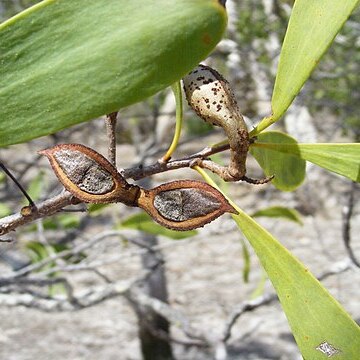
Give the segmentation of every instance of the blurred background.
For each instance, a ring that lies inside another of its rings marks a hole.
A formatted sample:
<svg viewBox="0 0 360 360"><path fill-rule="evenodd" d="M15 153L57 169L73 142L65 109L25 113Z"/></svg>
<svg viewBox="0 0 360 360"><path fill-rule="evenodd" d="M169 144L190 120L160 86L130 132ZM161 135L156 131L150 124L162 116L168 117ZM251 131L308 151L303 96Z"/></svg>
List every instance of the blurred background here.
<svg viewBox="0 0 360 360"><path fill-rule="evenodd" d="M142 359L141 349L157 346L167 355L151 355L153 359L172 358L187 360L218 359L301 359L285 317L264 272L232 220L226 215L193 233L180 235L161 230L138 210L119 204L101 206L77 206L74 212L64 212L23 227L6 236L12 242L0 244L0 358L9 360L46 359ZM360 321L359 290L360 271L348 258L352 254L360 260L360 226L359 185L308 163L306 182L293 193L280 192L270 184L259 186L242 183L218 183L248 214L272 206L284 206L298 211L302 223L267 217L257 219L317 276L324 278L323 283L355 320ZM249 129L270 112L270 103L279 55L293 1L279 0L228 0L229 26L225 37L206 63L219 71L231 84ZM359 8L350 18L284 118L271 129L286 131L300 142L358 142L360 135L360 12ZM172 139L175 121L175 102L169 88L146 101L120 111L117 124L117 166L123 168L151 164L163 155ZM0 149L0 158L37 203L59 193L63 190L46 161L36 151L61 143L81 143L107 155L107 140L104 119L94 120L30 142ZM181 142L174 157L189 155L225 138L222 130L203 123L185 104L185 119ZM0 172L0 218L19 211L26 203L20 191L4 173ZM138 297L138 289L167 302L182 321L172 323L170 334L166 321L144 305ZM200 179L195 171L182 169L156 175L141 182L141 186L150 187L179 178ZM38 2L34 0L0 0L0 22ZM248 176L261 179L263 173L254 159L248 158ZM258 307L241 311L241 307L255 299L263 299ZM213 157L218 163L227 164L228 152ZM232 326L228 325L237 311L241 316ZM185 322L191 325L184 333Z"/></svg>

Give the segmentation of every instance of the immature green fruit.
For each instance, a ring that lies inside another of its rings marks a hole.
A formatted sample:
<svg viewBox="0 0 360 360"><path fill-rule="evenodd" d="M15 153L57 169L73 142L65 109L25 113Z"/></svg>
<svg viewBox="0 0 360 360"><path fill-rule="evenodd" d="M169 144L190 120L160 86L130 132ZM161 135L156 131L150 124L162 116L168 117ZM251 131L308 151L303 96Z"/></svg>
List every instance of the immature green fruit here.
<svg viewBox="0 0 360 360"><path fill-rule="evenodd" d="M229 168L224 170L221 176L228 181L234 181L239 180L245 175L246 171L245 163L249 147L249 137L246 125L241 114L234 95L228 82L215 70L207 66L200 64L196 68L183 78L184 89L188 103L201 119L209 123L223 128L229 140L231 154L231 158Z"/></svg>
<svg viewBox="0 0 360 360"><path fill-rule="evenodd" d="M53 133L66 127L110 113L148 97L176 82L208 55L220 40L225 29L227 20L226 11L220 0L45 0L0 25L0 146L23 142L36 137Z"/></svg>

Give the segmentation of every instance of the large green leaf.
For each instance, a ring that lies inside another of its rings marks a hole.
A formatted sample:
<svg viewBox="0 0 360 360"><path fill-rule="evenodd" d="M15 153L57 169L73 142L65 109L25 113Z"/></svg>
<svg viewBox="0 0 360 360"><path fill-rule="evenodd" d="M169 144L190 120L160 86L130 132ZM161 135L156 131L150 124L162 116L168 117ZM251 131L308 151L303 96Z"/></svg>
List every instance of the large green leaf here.
<svg viewBox="0 0 360 360"><path fill-rule="evenodd" d="M272 115L264 119L251 134L255 135L279 119L284 113L290 105L320 60L347 19L360 0L323 0L319 1L311 0L295 0L284 41L282 46L272 99Z"/></svg>
<svg viewBox="0 0 360 360"><path fill-rule="evenodd" d="M232 216L243 233L250 242L269 277L277 293L297 343L304 359L311 360L323 360L328 357L319 350L319 346L325 348L327 344L337 350L336 359L351 360L358 359L360 346L360 329L341 306L309 271L305 266L301 263L268 232L232 202L231 203L240 214ZM210 185L217 186L203 170L198 170Z"/></svg>
<svg viewBox="0 0 360 360"><path fill-rule="evenodd" d="M241 210L237 208L239 215L233 216L236 222L253 247L275 288L297 343L304 358L314 360L327 358L317 349L322 343L326 342L338 350L337 359L356 359L359 354L360 344L360 329L340 305L314 277L305 266L301 263L269 233Z"/></svg>
<svg viewBox="0 0 360 360"><path fill-rule="evenodd" d="M254 147L264 149L268 149L272 151L295 156L298 158L306 160L333 172L344 176L356 182L360 182L360 143L314 144L269 143L261 142L254 144Z"/></svg>
<svg viewBox="0 0 360 360"><path fill-rule="evenodd" d="M150 216L144 212L141 212L134 215L129 216L129 217L121 222L116 228L121 229L127 228L139 230L153 235L159 235L167 237L175 240L179 240L193 236L197 234L197 230L183 231L177 231L168 229L154 222Z"/></svg>
<svg viewBox="0 0 360 360"><path fill-rule="evenodd" d="M295 147L297 143L295 139L284 133L276 131L264 132L258 135L256 143L252 144L250 151L264 171L267 176L275 175L272 183L275 187L283 191L292 191L302 184L305 177L306 162L290 153L291 154L274 151L271 147L257 146L258 142L262 144L273 143L292 143Z"/></svg>
<svg viewBox="0 0 360 360"><path fill-rule="evenodd" d="M217 0L75 0L46 0L12 18L0 25L0 146L23 142L108 113L141 100L174 83L206 57L220 40L226 25L226 10Z"/></svg>

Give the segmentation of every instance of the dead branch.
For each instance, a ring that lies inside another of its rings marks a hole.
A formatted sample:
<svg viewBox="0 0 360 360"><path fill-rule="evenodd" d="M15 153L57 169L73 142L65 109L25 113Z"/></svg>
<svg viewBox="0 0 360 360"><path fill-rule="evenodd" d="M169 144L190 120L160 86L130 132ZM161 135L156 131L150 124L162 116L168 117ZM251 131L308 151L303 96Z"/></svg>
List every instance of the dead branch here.
<svg viewBox="0 0 360 360"><path fill-rule="evenodd" d="M25 207L19 212L15 214L0 219L0 236L8 233L14 230L20 226L30 223L37 219L43 218L54 214L60 211L65 207L78 202L70 193L64 191L60 194L44 201L38 204L34 207Z"/></svg>
<svg viewBox="0 0 360 360"><path fill-rule="evenodd" d="M347 203L343 206L342 213L343 222L342 226L342 230L344 245L349 257L356 266L360 268L360 263L358 259L357 259L351 246L351 220L353 213L354 205L354 201L357 184L358 183L352 182L347 198Z"/></svg>
<svg viewBox="0 0 360 360"><path fill-rule="evenodd" d="M34 202L33 201L21 184L13 175L1 161L0 162L0 166L2 169L12 180L20 190L28 201L30 206L35 206Z"/></svg>
<svg viewBox="0 0 360 360"><path fill-rule="evenodd" d="M123 231L119 231L109 230L111 231L106 231L71 249L62 251L48 257L36 263L31 264L25 267L18 270L9 276L0 278L1 283L1 279L8 278L12 278L21 277L26 275L32 272L39 270L50 263L54 262L56 260L65 258L65 257L77 255L86 250L92 247L97 243L109 237L123 236L124 232ZM54 268L50 269L54 271Z"/></svg>
<svg viewBox="0 0 360 360"><path fill-rule="evenodd" d="M187 317L179 311L173 308L169 305L155 298L149 296L135 288L129 288L128 292L125 295L129 298L131 302L134 302L139 305L149 308L166 319L172 324L178 328L190 339L196 340L201 346L205 346L212 342L207 336L204 332L194 328L190 323Z"/></svg>
<svg viewBox="0 0 360 360"><path fill-rule="evenodd" d="M22 293L0 294L0 305L7 306L23 306L31 308L35 308L47 312L72 311L93 306L113 297L123 295L135 284L147 277L150 273L144 272L137 277L130 280L122 281L95 287L90 290L82 291L71 301L69 301L69 297L64 295L44 298L28 293L24 294ZM52 282L56 281L52 278Z"/></svg>
<svg viewBox="0 0 360 360"><path fill-rule="evenodd" d="M116 168L116 129L117 117L118 113L117 112L113 112L113 113L108 114L105 119L106 128L107 136L109 142L108 147L108 158L111 164L115 166Z"/></svg>
<svg viewBox="0 0 360 360"><path fill-rule="evenodd" d="M277 299L277 295L274 293L268 293L270 294L265 294L256 298L252 300L243 302L234 308L227 321L225 326L221 340L226 343L231 337L231 331L233 327L237 321L244 313L252 311L258 308L271 303Z"/></svg>

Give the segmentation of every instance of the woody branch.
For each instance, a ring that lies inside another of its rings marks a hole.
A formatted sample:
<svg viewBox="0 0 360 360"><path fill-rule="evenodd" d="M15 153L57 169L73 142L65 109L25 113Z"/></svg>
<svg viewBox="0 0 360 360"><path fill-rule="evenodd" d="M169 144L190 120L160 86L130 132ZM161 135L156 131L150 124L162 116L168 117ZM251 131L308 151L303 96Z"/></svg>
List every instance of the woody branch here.
<svg viewBox="0 0 360 360"><path fill-rule="evenodd" d="M0 236L7 234L12 231L16 230L20 226L30 223L38 219L50 216L60 211L70 205L78 204L80 201L67 191L64 191L59 194L51 198L36 204L36 206L28 207L22 209L18 212L0 219ZM207 158L212 155L230 149L228 144L215 147L207 147L202 150L187 157L173 160L165 163L159 161L147 166L141 166L120 170L121 173L124 178L137 180L156 174L181 168L187 168L191 167L196 159L202 160Z"/></svg>

